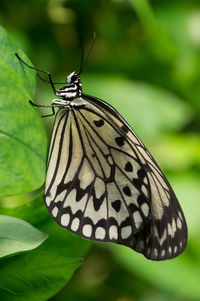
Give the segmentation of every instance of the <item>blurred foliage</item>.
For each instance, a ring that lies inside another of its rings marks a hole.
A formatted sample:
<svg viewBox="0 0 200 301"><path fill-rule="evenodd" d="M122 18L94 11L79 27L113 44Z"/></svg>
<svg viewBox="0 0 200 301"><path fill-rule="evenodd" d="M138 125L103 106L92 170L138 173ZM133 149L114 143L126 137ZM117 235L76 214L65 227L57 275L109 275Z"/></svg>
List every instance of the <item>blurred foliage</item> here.
<svg viewBox="0 0 200 301"><path fill-rule="evenodd" d="M149 262L142 256L124 247L95 244L82 266L62 291L52 298L52 301L72 300L147 301L167 301L185 301L200 300L199 284L200 280L200 206L199 202L200 188L200 138L199 134L200 124L200 2L196 0L162 0L92 0L13 0L0 2L0 22L10 33L29 57L35 66L51 72L56 81L63 81L72 70L80 70L81 49L83 45L87 54L94 30L97 34L97 39L82 76L83 88L85 93L99 97L112 104L127 120L157 160L175 189L188 222L189 240L187 250L176 259L162 263ZM79 257L84 255L89 247L90 243L58 227L49 217L42 202L42 195L30 201L30 194L2 199L0 213L21 218L31 223L50 236L40 248L41 252L48 251L61 256ZM50 104L53 94L48 84L38 81L35 100L42 104ZM43 119L49 136L52 128L53 118ZM24 103L29 100L24 95ZM60 288L65 284L63 279Z"/></svg>

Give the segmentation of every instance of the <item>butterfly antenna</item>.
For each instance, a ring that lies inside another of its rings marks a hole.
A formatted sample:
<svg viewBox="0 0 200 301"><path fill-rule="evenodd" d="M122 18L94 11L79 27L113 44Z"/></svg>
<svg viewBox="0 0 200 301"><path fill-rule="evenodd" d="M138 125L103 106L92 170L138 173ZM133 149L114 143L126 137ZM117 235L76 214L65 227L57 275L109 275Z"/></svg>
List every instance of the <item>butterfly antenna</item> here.
<svg viewBox="0 0 200 301"><path fill-rule="evenodd" d="M91 52L96 38L96 34L94 31L93 37L88 53L84 63L83 64L84 56L84 49L82 48L81 64L80 70L78 74L80 75L85 67L86 65Z"/></svg>
<svg viewBox="0 0 200 301"><path fill-rule="evenodd" d="M84 54L84 49L82 46L81 50L82 49L81 57L81 61L80 70L78 74L80 75L82 72L83 68Z"/></svg>

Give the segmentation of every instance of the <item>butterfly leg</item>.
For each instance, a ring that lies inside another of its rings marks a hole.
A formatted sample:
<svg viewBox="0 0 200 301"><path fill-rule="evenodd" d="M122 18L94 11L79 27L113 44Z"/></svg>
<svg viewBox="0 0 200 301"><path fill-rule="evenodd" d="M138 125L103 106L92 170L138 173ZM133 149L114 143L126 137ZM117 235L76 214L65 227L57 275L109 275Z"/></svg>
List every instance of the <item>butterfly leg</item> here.
<svg viewBox="0 0 200 301"><path fill-rule="evenodd" d="M29 99L29 103L34 106L36 107L40 107L51 108L52 110L52 114L43 115L40 117L49 117L55 115L55 107L51 105L39 105L34 103L30 100Z"/></svg>
<svg viewBox="0 0 200 301"><path fill-rule="evenodd" d="M47 75L48 75L49 81L49 82L51 85L53 91L56 96L56 89L53 82L51 75L51 73L47 71L39 69L35 67L33 67L28 64L16 53L15 54L16 56L19 61L23 63L23 64L29 68L34 70L37 71L41 72ZM38 76L41 78L39 75ZM38 72L37 73L38 75Z"/></svg>
<svg viewBox="0 0 200 301"><path fill-rule="evenodd" d="M43 115L40 117L48 117L56 115L55 114L55 108L54 107L50 107L52 108L52 114Z"/></svg>

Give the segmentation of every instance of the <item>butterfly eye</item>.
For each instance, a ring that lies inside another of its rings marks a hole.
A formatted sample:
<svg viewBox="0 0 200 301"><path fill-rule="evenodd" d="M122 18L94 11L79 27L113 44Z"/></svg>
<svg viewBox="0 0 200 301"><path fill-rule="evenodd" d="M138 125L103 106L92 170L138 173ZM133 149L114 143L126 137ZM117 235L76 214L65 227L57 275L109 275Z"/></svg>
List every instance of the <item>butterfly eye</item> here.
<svg viewBox="0 0 200 301"><path fill-rule="evenodd" d="M71 73L71 74L67 76L66 80L68 84L72 83L76 83L79 78L80 80L80 76L74 72Z"/></svg>
<svg viewBox="0 0 200 301"><path fill-rule="evenodd" d="M79 77L75 74L74 74L71 79L72 82L75 82L78 78Z"/></svg>

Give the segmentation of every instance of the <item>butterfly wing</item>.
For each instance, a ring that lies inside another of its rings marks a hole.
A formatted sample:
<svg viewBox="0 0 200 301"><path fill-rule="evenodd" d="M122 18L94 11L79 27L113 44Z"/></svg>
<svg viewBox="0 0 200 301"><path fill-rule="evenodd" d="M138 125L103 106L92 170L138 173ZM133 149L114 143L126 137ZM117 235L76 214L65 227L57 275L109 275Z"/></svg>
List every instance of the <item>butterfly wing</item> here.
<svg viewBox="0 0 200 301"><path fill-rule="evenodd" d="M184 216L176 197L170 185L154 160L143 144L125 121L114 108L100 100L87 95L82 95L86 105L75 107L71 110L62 109L57 113L52 138L49 155L46 185L45 202L49 211L58 224L67 229L88 239L100 241L112 242L125 245L143 254L148 258L154 260L161 260L175 257L183 251L186 245L187 237L187 229Z"/></svg>

